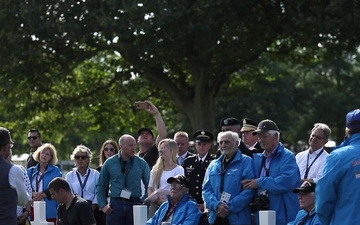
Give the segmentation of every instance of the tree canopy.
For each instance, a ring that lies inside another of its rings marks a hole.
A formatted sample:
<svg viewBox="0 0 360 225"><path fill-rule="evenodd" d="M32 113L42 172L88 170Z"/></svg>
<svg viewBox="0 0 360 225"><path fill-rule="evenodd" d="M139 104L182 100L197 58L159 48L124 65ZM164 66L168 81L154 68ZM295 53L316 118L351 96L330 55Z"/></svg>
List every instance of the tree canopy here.
<svg viewBox="0 0 360 225"><path fill-rule="evenodd" d="M126 128L118 126L140 126L139 118L129 117L129 112L136 113L131 107L135 97L144 99L165 96L159 103L168 107L163 113L170 115L174 106L182 114L176 120L188 121L192 130L203 128L215 131L216 124L216 102L220 94L228 88L234 80L238 79L254 88L264 86L268 88L260 94L270 96L276 93L274 83L266 81L270 74L260 73L258 77L246 72L263 58L288 60L290 54L292 62L316 61L316 53L325 49L333 56L340 55L344 52L353 52L359 44L359 4L355 1L344 0L326 1L315 0L291 1L256 1L252 0L236 1L163 1L159 0L137 1L92 0L76 1L20 1L2 0L0 12L1 29L0 34L1 68L2 98L3 120L7 121L10 114L24 119L21 124L23 129L40 122L50 129L62 134L62 126L81 124L88 130L97 130L109 123L117 123L113 130L134 132L133 128ZM263 107L254 107L259 115L268 110ZM283 103L280 97L270 109L276 108ZM284 77L282 86L292 90ZM297 99L283 99L293 102ZM245 94L239 91L240 98Z"/></svg>

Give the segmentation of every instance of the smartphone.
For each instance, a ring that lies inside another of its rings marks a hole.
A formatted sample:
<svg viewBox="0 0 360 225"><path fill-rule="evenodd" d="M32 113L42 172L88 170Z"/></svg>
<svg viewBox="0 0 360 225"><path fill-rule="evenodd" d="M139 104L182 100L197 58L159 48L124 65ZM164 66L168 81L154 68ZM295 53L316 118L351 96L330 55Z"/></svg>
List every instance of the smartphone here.
<svg viewBox="0 0 360 225"><path fill-rule="evenodd" d="M148 103L146 102L144 102L138 101L134 103L135 109L141 110L148 109L149 107Z"/></svg>

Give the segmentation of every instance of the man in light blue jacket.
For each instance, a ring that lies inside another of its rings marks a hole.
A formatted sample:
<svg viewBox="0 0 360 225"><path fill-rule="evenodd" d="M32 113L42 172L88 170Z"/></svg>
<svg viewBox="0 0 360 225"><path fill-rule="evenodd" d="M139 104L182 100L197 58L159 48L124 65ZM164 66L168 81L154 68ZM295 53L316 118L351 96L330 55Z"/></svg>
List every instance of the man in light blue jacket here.
<svg viewBox="0 0 360 225"><path fill-rule="evenodd" d="M210 164L208 168L208 176L205 177L203 188L203 195L206 205L210 212L209 219L209 224L220 225L228 224L233 225L251 225L250 203L254 196L255 192L252 190L245 190L242 186L241 181L245 179L255 179L255 173L253 160L249 157L241 153L238 149L239 141L239 135L235 132L227 131L220 134L219 138L219 142L222 154L221 156Z"/></svg>
<svg viewBox="0 0 360 225"><path fill-rule="evenodd" d="M316 192L316 211L321 222L326 225L330 225L347 224L345 225L359 224L360 218L359 207L360 203L360 109L355 109L347 114L346 119L346 140L330 153L325 164L324 175L318 182Z"/></svg>
<svg viewBox="0 0 360 225"><path fill-rule="evenodd" d="M260 154L254 154L254 160L257 179L243 181L244 188L256 190L258 195L263 197L267 196L270 204L260 204L261 202L257 201L257 204L253 204L252 208L258 222L258 212L256 211L267 209L276 211L276 225L285 225L289 222L294 220L296 215L300 208L297 196L293 194L293 189L299 187L301 183L300 173L293 153L285 147L279 142L280 134L278 127L273 121L267 119L260 122L253 134L258 134L259 143L264 150L264 152Z"/></svg>
<svg viewBox="0 0 360 225"><path fill-rule="evenodd" d="M311 181L304 181L302 185L298 188L295 188L293 191L294 193L299 195L299 201L301 209L298 213L294 221L291 222L287 224L290 225L322 225L315 211L315 204L316 194L315 196L316 183L315 183Z"/></svg>

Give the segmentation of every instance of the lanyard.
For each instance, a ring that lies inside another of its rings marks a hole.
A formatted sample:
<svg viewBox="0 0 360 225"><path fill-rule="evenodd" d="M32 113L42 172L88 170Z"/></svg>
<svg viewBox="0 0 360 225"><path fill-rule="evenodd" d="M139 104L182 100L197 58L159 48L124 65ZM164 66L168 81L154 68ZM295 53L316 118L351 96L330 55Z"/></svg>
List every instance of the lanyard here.
<svg viewBox="0 0 360 225"><path fill-rule="evenodd" d="M224 188L224 178L226 171L230 164L233 160L236 154L233 157L226 162L226 158L224 157L223 156L222 167L221 178L220 189L220 193L222 193Z"/></svg>
<svg viewBox="0 0 360 225"><path fill-rule="evenodd" d="M307 179L309 171L314 162L316 161L323 152L324 150L322 149L309 166L309 160L310 150L307 156L307 160L306 169L304 177L304 179Z"/></svg>
<svg viewBox="0 0 360 225"><path fill-rule="evenodd" d="M85 179L83 184L80 176L79 174L80 174L77 170L76 173L81 189L81 195L82 199L83 197L84 188L88 180L90 173L90 169L88 169L86 178Z"/></svg>
<svg viewBox="0 0 360 225"><path fill-rule="evenodd" d="M271 162L274 158L277 155L279 146L278 146L275 151L271 156L271 154L268 156L267 157L263 156L262 161L262 170L260 171L260 175L264 173L262 172L265 171L265 175L267 178L270 174L270 166ZM266 162L267 158L269 158L269 162ZM268 168L267 166L268 163Z"/></svg>
<svg viewBox="0 0 360 225"><path fill-rule="evenodd" d="M38 174L41 172L39 172L36 177L35 180L36 178L36 192L39 192L40 185L42 181L44 178L45 172L41 175Z"/></svg>
<svg viewBox="0 0 360 225"><path fill-rule="evenodd" d="M129 173L133 165L134 160L131 158L127 161L123 161L121 158L120 156L120 159L121 171L124 177L125 181L125 190L127 186L127 176ZM128 161L130 161L130 167L128 166L126 166Z"/></svg>
<svg viewBox="0 0 360 225"><path fill-rule="evenodd" d="M303 225L308 221L312 221L316 213L317 212L313 212L310 216L310 214L308 214L300 221L301 222L297 224L299 225Z"/></svg>
<svg viewBox="0 0 360 225"><path fill-rule="evenodd" d="M176 205L172 202L170 202L168 211L167 212L165 216L162 220L163 221L167 220L174 212L177 206L178 205Z"/></svg>

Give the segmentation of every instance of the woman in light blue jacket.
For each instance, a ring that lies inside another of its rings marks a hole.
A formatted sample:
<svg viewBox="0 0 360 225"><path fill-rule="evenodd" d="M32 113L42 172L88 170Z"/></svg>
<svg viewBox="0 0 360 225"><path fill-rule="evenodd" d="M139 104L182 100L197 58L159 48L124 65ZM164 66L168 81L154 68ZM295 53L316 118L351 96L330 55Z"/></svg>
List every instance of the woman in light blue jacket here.
<svg viewBox="0 0 360 225"><path fill-rule="evenodd" d="M46 201L46 218L48 222L52 222L56 225L57 208L58 204L52 197L48 189L48 185L53 178L62 176L60 169L55 165L58 161L55 147L51 144L47 143L41 146L34 152L33 156L36 161L39 162L36 166L30 167L28 170L28 177L29 177L33 192L33 201Z"/></svg>

